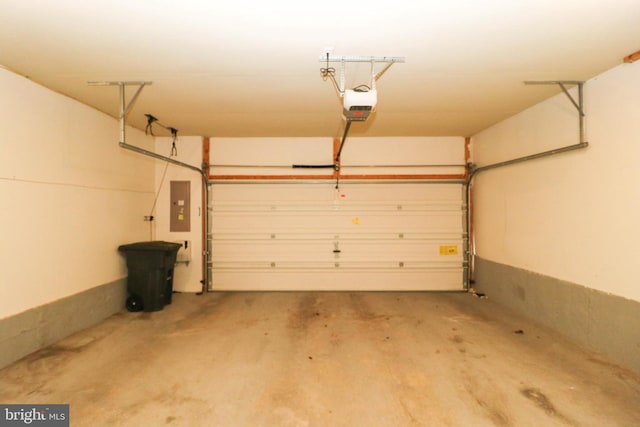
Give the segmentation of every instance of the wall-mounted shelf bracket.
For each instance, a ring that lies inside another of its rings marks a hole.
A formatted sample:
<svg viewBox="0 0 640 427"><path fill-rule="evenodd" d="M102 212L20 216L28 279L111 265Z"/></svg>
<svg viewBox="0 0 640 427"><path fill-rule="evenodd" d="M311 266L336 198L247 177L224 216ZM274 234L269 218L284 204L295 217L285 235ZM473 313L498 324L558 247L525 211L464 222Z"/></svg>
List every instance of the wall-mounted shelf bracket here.
<svg viewBox="0 0 640 427"><path fill-rule="evenodd" d="M584 114L583 91L584 81L571 81L558 80L554 81L525 81L525 85L558 85L577 110L579 115L580 143L584 143L584 120L585 112ZM576 100L569 92L567 88L568 85L574 85L578 87L578 99Z"/></svg>

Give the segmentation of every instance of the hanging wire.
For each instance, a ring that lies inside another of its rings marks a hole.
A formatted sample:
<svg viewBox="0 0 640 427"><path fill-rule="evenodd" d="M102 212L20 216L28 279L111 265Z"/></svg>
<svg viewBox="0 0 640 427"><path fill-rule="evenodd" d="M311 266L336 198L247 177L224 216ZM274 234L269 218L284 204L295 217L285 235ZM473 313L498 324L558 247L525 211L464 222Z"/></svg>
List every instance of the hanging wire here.
<svg viewBox="0 0 640 427"><path fill-rule="evenodd" d="M159 126L171 132L172 140L172 145L170 157L177 156L178 154L176 146L176 143L178 131L176 128L166 126L159 122L157 118L150 114L145 114L147 120L147 124L145 128L145 134L148 135L155 136L153 132L153 125L154 123Z"/></svg>
<svg viewBox="0 0 640 427"><path fill-rule="evenodd" d="M330 67L329 62L329 57L330 55L328 51L326 54L327 61L326 62L326 67L320 69L323 79L326 79L327 77L334 78L335 76L336 71L334 67Z"/></svg>
<svg viewBox="0 0 640 427"><path fill-rule="evenodd" d="M334 86L339 93L341 93L341 91L338 83L335 78L336 70L335 68L330 66L329 63L329 59L330 55L328 51L326 54L326 67L321 68L320 70L322 78L326 81L327 78L331 79L332 83L333 81Z"/></svg>
<svg viewBox="0 0 640 427"><path fill-rule="evenodd" d="M151 209L149 214L150 224L150 239L153 240L153 226L154 214L159 196L161 190L164 184L165 178L168 170L169 162L166 162L162 177L159 186L155 195L154 201Z"/></svg>
<svg viewBox="0 0 640 427"><path fill-rule="evenodd" d="M178 133L178 130L172 127L165 126L159 122L157 118L150 114L145 114L147 120L147 124L145 128L145 135L155 136L153 132L153 127L154 123L161 127L170 131L172 138L172 144L170 157L177 156L178 154L176 146L176 142ZM169 164L168 160L165 165L161 180L158 188L148 217L150 222L150 239L153 240L153 226L154 214L159 196L162 188L164 184Z"/></svg>
<svg viewBox="0 0 640 427"><path fill-rule="evenodd" d="M371 87L365 84L361 84L353 88L352 90L356 92L367 92L371 91Z"/></svg>
<svg viewBox="0 0 640 427"><path fill-rule="evenodd" d="M172 145L170 157L175 156L179 155L178 154L176 146L176 142L178 130L172 127L168 129L171 131L172 139Z"/></svg>

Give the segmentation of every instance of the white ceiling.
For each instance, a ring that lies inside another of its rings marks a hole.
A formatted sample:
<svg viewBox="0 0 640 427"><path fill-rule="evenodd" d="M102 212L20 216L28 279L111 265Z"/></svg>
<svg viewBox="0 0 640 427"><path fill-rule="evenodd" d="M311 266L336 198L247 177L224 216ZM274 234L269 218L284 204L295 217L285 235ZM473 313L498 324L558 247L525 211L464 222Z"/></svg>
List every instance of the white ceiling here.
<svg viewBox="0 0 640 427"><path fill-rule="evenodd" d="M350 135L387 136L469 136L560 91L556 86L524 86L526 80L586 80L621 63L623 57L640 49L640 0L409 0L353 2L333 0L311 2L287 0L258 1L152 0L0 0L0 64L37 82L116 117L119 109L117 87L88 86L87 81L149 81L128 117L128 123L144 129L146 112L156 116L164 125L176 127L181 135L225 136L340 136L342 123L340 100L330 81L321 79L319 58L326 47L332 47L334 55L379 56L404 56L407 62L393 65L378 81L378 109L367 122L352 125ZM347 67L346 88L368 82L369 64L352 64Z"/></svg>

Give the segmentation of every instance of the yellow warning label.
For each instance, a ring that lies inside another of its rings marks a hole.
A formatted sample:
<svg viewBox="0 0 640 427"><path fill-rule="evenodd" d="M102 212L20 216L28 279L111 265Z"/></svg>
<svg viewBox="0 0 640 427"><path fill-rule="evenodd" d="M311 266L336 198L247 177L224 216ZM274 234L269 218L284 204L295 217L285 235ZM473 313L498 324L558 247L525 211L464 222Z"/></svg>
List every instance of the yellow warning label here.
<svg viewBox="0 0 640 427"><path fill-rule="evenodd" d="M456 245L441 245L439 248L439 253L444 256L449 255L458 255L458 246Z"/></svg>

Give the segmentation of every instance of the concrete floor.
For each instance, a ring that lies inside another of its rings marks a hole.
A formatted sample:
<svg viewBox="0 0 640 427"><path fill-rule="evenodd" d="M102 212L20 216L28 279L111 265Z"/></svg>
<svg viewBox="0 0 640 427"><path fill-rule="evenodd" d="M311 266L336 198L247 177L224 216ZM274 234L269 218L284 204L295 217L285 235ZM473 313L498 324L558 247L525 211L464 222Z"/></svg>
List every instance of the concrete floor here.
<svg viewBox="0 0 640 427"><path fill-rule="evenodd" d="M175 294L173 304L153 313L119 313L102 323L40 351L0 371L0 403L70 403L72 426L451 426L640 426L640 377L572 343L549 330L518 317L489 300L462 293L295 293L216 293L204 295Z"/></svg>

